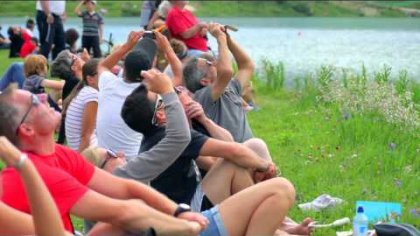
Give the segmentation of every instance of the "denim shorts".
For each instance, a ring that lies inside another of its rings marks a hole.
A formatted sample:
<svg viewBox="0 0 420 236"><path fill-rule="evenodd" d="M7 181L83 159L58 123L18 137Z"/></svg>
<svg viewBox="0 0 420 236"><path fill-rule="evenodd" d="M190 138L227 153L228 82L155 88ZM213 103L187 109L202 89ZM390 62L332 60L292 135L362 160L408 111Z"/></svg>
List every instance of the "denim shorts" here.
<svg viewBox="0 0 420 236"><path fill-rule="evenodd" d="M228 236L228 234L225 227L220 214L218 205L216 205L216 206L208 210L201 212L201 214L205 216L209 221L209 225L208 226L200 235L201 236Z"/></svg>

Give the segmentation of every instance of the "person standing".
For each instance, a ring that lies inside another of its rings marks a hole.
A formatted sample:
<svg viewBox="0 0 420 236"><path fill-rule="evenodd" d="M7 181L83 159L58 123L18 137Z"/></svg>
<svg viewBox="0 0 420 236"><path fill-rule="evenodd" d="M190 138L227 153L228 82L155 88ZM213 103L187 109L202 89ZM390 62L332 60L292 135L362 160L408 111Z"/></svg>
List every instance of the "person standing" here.
<svg viewBox="0 0 420 236"><path fill-rule="evenodd" d="M93 54L95 58L99 58L102 56L100 46L103 40L103 26L104 24L103 17L95 11L95 8L97 1L93 0L83 0L76 6L75 11L76 14L83 19L82 48L86 48L89 53L91 53L91 49L93 50ZM81 11L80 9L83 4L87 10Z"/></svg>
<svg viewBox="0 0 420 236"><path fill-rule="evenodd" d="M48 58L51 50L52 49L52 59L54 60L59 53L65 48L65 43L63 22L61 16L65 15L65 0L50 1L52 0L38 0L36 6L37 11L36 18L39 34L39 38L41 46L40 51L41 54ZM52 44L54 47L52 48Z"/></svg>

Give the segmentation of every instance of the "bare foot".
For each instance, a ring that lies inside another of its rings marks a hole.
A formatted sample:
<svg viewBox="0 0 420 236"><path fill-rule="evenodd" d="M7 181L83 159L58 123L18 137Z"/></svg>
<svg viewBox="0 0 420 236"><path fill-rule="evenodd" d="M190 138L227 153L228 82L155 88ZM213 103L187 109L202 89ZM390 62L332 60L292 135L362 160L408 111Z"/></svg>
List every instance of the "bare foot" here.
<svg viewBox="0 0 420 236"><path fill-rule="evenodd" d="M290 234L303 235L309 235L312 233L313 229L313 227L309 227L309 224L314 221L310 218L306 218L299 224L284 224L282 228L285 231Z"/></svg>

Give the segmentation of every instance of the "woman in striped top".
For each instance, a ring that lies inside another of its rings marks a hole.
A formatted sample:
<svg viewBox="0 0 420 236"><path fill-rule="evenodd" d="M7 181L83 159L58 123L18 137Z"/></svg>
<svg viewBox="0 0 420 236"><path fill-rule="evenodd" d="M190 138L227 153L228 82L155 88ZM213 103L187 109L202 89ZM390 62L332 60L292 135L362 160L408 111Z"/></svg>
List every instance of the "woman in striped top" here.
<svg viewBox="0 0 420 236"><path fill-rule="evenodd" d="M83 78L73 90L69 96L65 99L63 107L63 118L65 115L65 130L68 146L72 149L81 152L89 146L96 146L97 142L95 133L97 109L98 105L98 80L97 69L99 61L98 59L91 59L82 67Z"/></svg>

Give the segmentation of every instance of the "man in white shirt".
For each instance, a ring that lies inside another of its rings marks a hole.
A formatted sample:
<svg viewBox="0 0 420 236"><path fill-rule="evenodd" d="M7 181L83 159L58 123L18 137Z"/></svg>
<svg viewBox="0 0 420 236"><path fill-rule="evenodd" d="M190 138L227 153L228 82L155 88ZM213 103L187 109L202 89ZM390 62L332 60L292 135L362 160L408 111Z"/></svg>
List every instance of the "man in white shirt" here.
<svg viewBox="0 0 420 236"><path fill-rule="evenodd" d="M99 80L98 83L99 91L98 108L96 128L98 142L98 146L117 152L123 152L128 159L137 156L143 135L135 131L128 127L122 119L120 114L122 106L127 96L136 88L141 84L140 71L151 69L156 53L157 45L152 39L147 38L143 38L130 53L128 48L121 48L115 51L111 56L115 57L115 64L127 53L124 63L124 73L123 78L115 76L110 70L114 65L105 65L103 60L98 67ZM134 32L139 34L143 37L143 32Z"/></svg>
<svg viewBox="0 0 420 236"><path fill-rule="evenodd" d="M39 34L39 38L41 46L40 50L41 54L48 58L51 50L52 45L54 45L52 52L52 59L54 60L61 51L65 49L65 42L63 22L61 17L65 15L65 0L41 0L43 1L38 0L36 6L37 11L36 18Z"/></svg>

